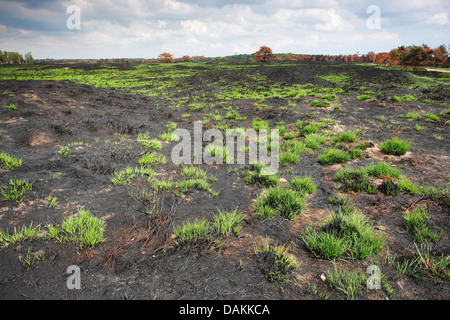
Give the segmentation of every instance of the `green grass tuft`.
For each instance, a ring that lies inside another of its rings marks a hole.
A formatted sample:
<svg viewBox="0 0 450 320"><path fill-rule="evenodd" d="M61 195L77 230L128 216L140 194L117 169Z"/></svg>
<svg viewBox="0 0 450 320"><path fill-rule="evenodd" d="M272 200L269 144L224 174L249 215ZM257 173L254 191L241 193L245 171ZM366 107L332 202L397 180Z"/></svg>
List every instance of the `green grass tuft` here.
<svg viewBox="0 0 450 320"><path fill-rule="evenodd" d="M200 179L192 179L181 181L176 184L181 193L185 193L192 189L194 189L207 192L210 191L211 185L206 181L208 180L204 179L198 178Z"/></svg>
<svg viewBox="0 0 450 320"><path fill-rule="evenodd" d="M69 242L77 245L80 250L88 246L93 247L104 242L105 240L103 231L105 224L102 220L92 215L88 209L80 208L76 216L65 218L60 227L59 228L52 225L48 225L49 232L48 237L62 243Z"/></svg>
<svg viewBox="0 0 450 320"><path fill-rule="evenodd" d="M271 247L266 240L264 245L261 247L256 246L254 250L256 257L259 262L264 262L267 267L265 271L268 281L273 282L280 281L278 282L283 282L286 280L289 273L290 272L298 268L298 264L295 259L292 258L287 254L288 248L281 246L276 245Z"/></svg>
<svg viewBox="0 0 450 320"><path fill-rule="evenodd" d="M31 192L33 183L26 179L22 180L23 179L11 178L6 184L0 183L0 193L3 200L7 201L9 200L21 202L26 193Z"/></svg>
<svg viewBox="0 0 450 320"><path fill-rule="evenodd" d="M17 109L16 105L12 104L4 106L5 109L13 110L17 110Z"/></svg>
<svg viewBox="0 0 450 320"><path fill-rule="evenodd" d="M356 134L352 132L345 131L341 133L333 138L333 142L345 142L349 143L354 142L357 140L357 136Z"/></svg>
<svg viewBox="0 0 450 320"><path fill-rule="evenodd" d="M311 102L311 106L314 107L321 107L326 108L331 106L331 103L329 101L323 100L315 100Z"/></svg>
<svg viewBox="0 0 450 320"><path fill-rule="evenodd" d="M318 160L321 164L326 165L332 165L338 163L344 163L350 160L351 159L350 155L338 149L332 148L327 148L323 153L318 156Z"/></svg>
<svg viewBox="0 0 450 320"><path fill-rule="evenodd" d="M8 154L4 152L1 152L0 155L0 169L5 170L11 170L15 168L20 167L22 164L23 163L22 158L17 158L13 157Z"/></svg>
<svg viewBox="0 0 450 320"><path fill-rule="evenodd" d="M298 192L290 189L286 189L281 187L273 187L268 189L266 193L262 196L260 196L254 206L255 211L263 218L268 215L272 211L264 207L272 209L282 217L286 219L291 220L302 214L305 204L306 192Z"/></svg>
<svg viewBox="0 0 450 320"><path fill-rule="evenodd" d="M315 183L312 179L313 178L309 177L305 176L306 177L297 177L293 179L292 180L289 185L289 188L295 191L302 192L304 191L308 193L308 194L312 194L316 191L317 187Z"/></svg>
<svg viewBox="0 0 450 320"><path fill-rule="evenodd" d="M152 164L156 163L165 164L167 163L167 159L166 158L163 154L159 154L155 152L151 152L153 153L147 153L142 156L139 160L139 164L144 165L148 164Z"/></svg>
<svg viewBox="0 0 450 320"><path fill-rule="evenodd" d="M345 256L351 259L364 259L370 257L379 253L383 247L384 243L384 236L376 234L372 226L364 215L355 210L340 210L336 213L332 213L326 222L319 228L313 228L308 225L302 238L308 248L315 257L333 260L341 256Z"/></svg>
<svg viewBox="0 0 450 320"><path fill-rule="evenodd" d="M389 154L399 156L403 155L408 151L410 150L412 146L412 142L408 140L402 140L396 137L395 137L390 140L385 141L381 143L380 147L381 151L387 154Z"/></svg>
<svg viewBox="0 0 450 320"><path fill-rule="evenodd" d="M331 289L336 289L344 294L348 300L354 300L358 294L366 288L367 280L367 276L362 272L339 270L335 264L334 269L326 269L325 273L327 281Z"/></svg>
<svg viewBox="0 0 450 320"><path fill-rule="evenodd" d="M317 134L312 133L307 135L306 134L304 142L307 147L313 149L319 149L321 144L322 144L329 140L328 139L327 137Z"/></svg>
<svg viewBox="0 0 450 320"><path fill-rule="evenodd" d="M420 243L427 242L435 242L439 240L439 234L433 233L430 229L431 225L429 221L429 213L427 209L423 207L418 206L413 208L410 212L407 212L404 216L404 222L407 230L411 232L415 235L415 240Z"/></svg>

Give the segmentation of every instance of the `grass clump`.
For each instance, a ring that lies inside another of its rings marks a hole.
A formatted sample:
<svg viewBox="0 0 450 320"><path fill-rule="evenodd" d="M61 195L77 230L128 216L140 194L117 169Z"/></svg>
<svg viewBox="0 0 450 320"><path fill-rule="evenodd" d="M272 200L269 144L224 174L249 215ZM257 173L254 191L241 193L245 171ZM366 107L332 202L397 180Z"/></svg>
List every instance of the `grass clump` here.
<svg viewBox="0 0 450 320"><path fill-rule="evenodd" d="M0 194L3 200L7 201L9 200L21 202L26 193L31 192L33 183L26 179L22 179L12 178L6 184L0 183Z"/></svg>
<svg viewBox="0 0 450 320"><path fill-rule="evenodd" d="M148 164L152 164L156 163L165 164L167 163L167 159L166 158L163 154L159 154L155 152L151 152L153 153L147 153L142 156L139 160L139 164L144 165Z"/></svg>
<svg viewBox="0 0 450 320"><path fill-rule="evenodd" d="M72 155L70 152L70 151L69 147L65 146L60 146L60 150L59 148L58 153L62 155L67 158L75 157L75 155Z"/></svg>
<svg viewBox="0 0 450 320"><path fill-rule="evenodd" d="M427 242L436 242L439 238L439 234L433 233L430 229L431 225L429 222L429 212L424 207L418 206L413 208L410 212L407 212L404 216L404 222L405 226L408 231L413 233L416 241L420 243Z"/></svg>
<svg viewBox="0 0 450 320"><path fill-rule="evenodd" d="M227 112L226 117L228 119L236 120L240 120L242 121L247 119L247 117L243 116L241 116L237 110L232 110Z"/></svg>
<svg viewBox="0 0 450 320"><path fill-rule="evenodd" d="M318 160L321 164L326 165L332 165L338 163L344 163L350 160L351 159L350 155L346 153L341 150L333 148L327 148L323 153L318 156Z"/></svg>
<svg viewBox="0 0 450 320"><path fill-rule="evenodd" d="M0 155L0 169L5 170L11 170L15 168L20 167L22 164L23 163L22 158L17 158L13 157L8 154L4 152L1 152Z"/></svg>
<svg viewBox="0 0 450 320"><path fill-rule="evenodd" d="M440 120L439 116L436 115L432 113L428 113L423 115L426 119L425 121L430 122L438 121Z"/></svg>
<svg viewBox="0 0 450 320"><path fill-rule="evenodd" d="M308 124L302 127L298 135L303 137L309 134L314 133L315 133L319 130L321 126L317 123L308 123ZM298 121L297 124L299 124Z"/></svg>
<svg viewBox="0 0 450 320"><path fill-rule="evenodd" d="M362 150L360 148L356 148L350 147L352 148L345 148L346 153L347 152L351 159L363 158L364 156Z"/></svg>
<svg viewBox="0 0 450 320"><path fill-rule="evenodd" d="M450 188L446 187L440 188L442 187L438 187L431 185L423 185L425 186L421 186L419 193L428 198L432 200L437 201L448 199L450 196Z"/></svg>
<svg viewBox="0 0 450 320"><path fill-rule="evenodd" d="M160 135L160 138L166 141L171 142L176 141L180 138L177 135L172 132L177 129L177 125L175 122L171 122L166 125L166 131Z"/></svg>
<svg viewBox="0 0 450 320"><path fill-rule="evenodd" d="M189 191L190 190L194 189L207 192L210 191L211 185L206 181L208 180L204 179L198 178L200 179L192 179L181 181L177 183L177 186L180 192L185 193Z"/></svg>
<svg viewBox="0 0 450 320"><path fill-rule="evenodd" d="M350 199L348 195L342 194L335 195L337 196L330 195L328 199L330 203L334 205L338 205L341 207L347 207L349 203Z"/></svg>
<svg viewBox="0 0 450 320"><path fill-rule="evenodd" d="M279 161L281 165L287 166L291 164L298 164L300 160L297 154L296 154L292 152L283 152L279 157Z"/></svg>
<svg viewBox="0 0 450 320"><path fill-rule="evenodd" d="M153 190L159 191L164 190L168 190L172 187L173 183L172 181L156 179L155 178L152 182L151 186Z"/></svg>
<svg viewBox="0 0 450 320"><path fill-rule="evenodd" d="M341 256L345 256L351 259L364 259L377 254L382 250L384 243L384 237L375 233L374 229L365 216L351 207L350 210L340 210L336 213L332 213L326 222L319 228L307 227L302 238L308 248L315 257L333 260Z"/></svg>
<svg viewBox="0 0 450 320"><path fill-rule="evenodd" d="M298 264L295 259L291 258L287 253L288 249L284 246L274 245L276 246L270 246L267 241L266 241L262 247L255 246L254 252L256 256L258 261L267 265L267 269L264 271L267 276L268 281L273 282L280 281L278 282L283 282L287 279L289 272L298 269Z"/></svg>
<svg viewBox="0 0 450 320"><path fill-rule="evenodd" d="M254 208L261 218L266 218L274 216L274 212L278 213L282 217L288 220L292 220L301 214L304 209L305 205L306 192L298 192L294 190L280 187L271 187L263 196L259 197L254 206Z"/></svg>
<svg viewBox="0 0 450 320"><path fill-rule="evenodd" d="M213 223L205 219L196 219L192 221L186 221L181 223L183 224L176 226L174 225L173 230L177 245L178 244L189 243L193 244L206 243L210 245L214 244L218 245L220 239L232 232L238 236L242 226L242 222L245 216L236 209L234 211L230 212L219 210L219 213L213 216Z"/></svg>
<svg viewBox="0 0 450 320"><path fill-rule="evenodd" d="M17 108L15 104L12 104L4 106L5 109L13 110L17 110Z"/></svg>
<svg viewBox="0 0 450 320"><path fill-rule="evenodd" d="M199 241L204 241L208 240L212 231L212 225L209 221L201 219L196 219L193 221L188 221L184 222L179 226L175 226L173 231L178 244L185 243L191 243Z"/></svg>
<svg viewBox="0 0 450 320"><path fill-rule="evenodd" d="M406 259L401 263L397 263L397 274L400 275L406 274L411 277L416 278L423 278L426 276L431 276L436 284L441 280L450 281L450 255L437 255L432 252L430 243L422 243L419 248L416 244L416 251L413 259Z"/></svg>
<svg viewBox="0 0 450 320"><path fill-rule="evenodd" d="M355 98L360 101L364 101L369 99L372 97L369 95L366 94L358 96Z"/></svg>
<svg viewBox="0 0 450 320"><path fill-rule="evenodd" d="M46 199L47 201L46 208L54 208L56 207L57 197L52 197L50 194Z"/></svg>
<svg viewBox="0 0 450 320"><path fill-rule="evenodd" d="M301 141L296 140L294 141L287 141L282 144L281 143L281 148L280 148L282 152L288 152L293 153L297 155L301 155L304 152L308 152L310 151L307 147L305 143Z"/></svg>
<svg viewBox="0 0 450 320"><path fill-rule="evenodd" d="M252 122L252 129L258 131L262 129L269 130L269 126L267 122L260 119L254 119Z"/></svg>
<svg viewBox="0 0 450 320"><path fill-rule="evenodd" d="M387 154L395 155L397 156L401 156L411 149L412 145L412 142L408 140L402 140L396 137L395 137L390 140L387 140L383 142L380 146L381 151Z"/></svg>
<svg viewBox="0 0 450 320"><path fill-rule="evenodd" d="M199 168L192 166L186 167L188 166L183 166L181 170L181 175L188 178L203 179L204 179L208 176L207 175L206 171L198 167Z"/></svg>
<svg viewBox="0 0 450 320"><path fill-rule="evenodd" d="M360 192L364 191L370 193L376 193L376 187L372 186L369 180L369 176L366 170L362 169L358 169L346 167L341 169L336 172L334 178L338 181L342 183L345 191L349 191Z"/></svg>
<svg viewBox="0 0 450 320"><path fill-rule="evenodd" d="M396 183L397 187L399 188L400 192L409 192L415 195L419 194L420 190L419 186L407 178L403 176L402 175Z"/></svg>
<svg viewBox="0 0 450 320"><path fill-rule="evenodd" d="M327 269L325 273L327 281L331 289L335 289L345 294L346 298L349 300L354 300L356 297L356 295L366 288L367 281L367 277L363 272L349 271L342 269L339 270L335 264L334 269Z"/></svg>
<svg viewBox="0 0 450 320"><path fill-rule="evenodd" d="M384 176L392 178L399 178L401 173L399 169L396 168L389 165L388 163L384 162L378 162L378 163L366 166L365 169L368 175L377 178Z"/></svg>
<svg viewBox="0 0 450 320"><path fill-rule="evenodd" d="M331 106L331 103L329 101L325 100L314 100L311 102L311 106L314 107L321 107L326 108Z"/></svg>
<svg viewBox="0 0 450 320"><path fill-rule="evenodd" d="M415 120L420 118L420 114L415 112L408 112L407 114L406 112L406 117L410 119L414 119Z"/></svg>
<svg viewBox="0 0 450 320"><path fill-rule="evenodd" d="M41 238L42 237L41 228L40 224L34 227L32 221L29 227L23 226L19 228L14 227L14 232L11 234L7 231L0 229L0 243L3 243L7 247L9 243L15 245L24 241L28 241Z"/></svg>
<svg viewBox="0 0 450 320"><path fill-rule="evenodd" d="M262 176L261 171L264 167L268 167L260 162L256 162L258 163L253 164L250 172L243 174L243 178L244 178L246 184L255 184L261 187L274 187L279 185L279 177L276 175L263 175Z"/></svg>
<svg viewBox="0 0 450 320"><path fill-rule="evenodd" d="M214 223L214 227L216 231L220 236L226 236L229 232L233 231L238 236L242 227L241 223L245 216L236 209L234 211L230 212L223 211L219 210L219 214L214 216L213 215Z"/></svg>
<svg viewBox="0 0 450 320"><path fill-rule="evenodd" d="M333 142L344 142L349 143L354 142L357 140L357 136L356 134L352 132L345 131L341 133L333 138Z"/></svg>
<svg viewBox="0 0 450 320"><path fill-rule="evenodd" d="M161 142L156 139L150 139L150 137L148 133L143 133L145 134L140 133L139 135L138 133L137 142L141 145L143 149L148 149L161 150L162 148Z"/></svg>
<svg viewBox="0 0 450 320"><path fill-rule="evenodd" d="M139 175L143 176L147 178L147 180L154 176L155 174L154 170L148 167L144 167L140 166L142 167L128 167L114 173L114 176L111 177L111 182L115 185L121 186L130 184L133 179L138 175Z"/></svg>
<svg viewBox="0 0 450 320"><path fill-rule="evenodd" d="M285 132L283 136L284 139L287 140L291 140L296 138L298 134L294 132Z"/></svg>
<svg viewBox="0 0 450 320"><path fill-rule="evenodd" d="M411 181L406 177L402 175L399 169L392 167L387 162L379 162L379 163L368 165L363 168L354 168L348 167L338 170L335 174L334 178L341 183L344 190L347 191L375 193L379 190L389 195L396 195L407 192L414 194L421 194L422 190L418 185ZM378 188L370 183L370 179L379 178L385 179Z"/></svg>
<svg viewBox="0 0 450 320"><path fill-rule="evenodd" d="M312 194L316 191L317 187L315 183L312 179L313 178L309 177L305 176L306 177L297 177L293 179L292 180L289 185L289 188L295 191L300 192L307 192L308 194Z"/></svg>
<svg viewBox="0 0 450 320"><path fill-rule="evenodd" d="M160 137L162 139L169 142L177 141L180 138L177 135L171 132L165 132L161 134Z"/></svg>
<svg viewBox="0 0 450 320"><path fill-rule="evenodd" d="M48 237L62 243L66 242L70 242L77 245L80 250L87 246L93 247L105 241L105 238L103 233L103 229L105 225L104 221L92 215L90 211L80 207L76 216L65 218L60 227L56 227L52 225L48 225L49 232Z"/></svg>
<svg viewBox="0 0 450 320"><path fill-rule="evenodd" d="M304 142L307 147L313 149L319 149L321 144L322 144L329 140L328 139L327 137L317 134L313 134L313 133L305 136L305 138Z"/></svg>
<svg viewBox="0 0 450 320"><path fill-rule="evenodd" d="M384 162L380 162L376 164L369 165L363 168L354 168L348 167L338 170L335 174L334 178L339 182L343 184L344 190L348 191L361 192L365 192L373 194L377 192L377 187L373 186L370 182L370 178L378 178L382 177L389 178L398 178L400 175L400 171L396 168L392 167L388 164Z"/></svg>

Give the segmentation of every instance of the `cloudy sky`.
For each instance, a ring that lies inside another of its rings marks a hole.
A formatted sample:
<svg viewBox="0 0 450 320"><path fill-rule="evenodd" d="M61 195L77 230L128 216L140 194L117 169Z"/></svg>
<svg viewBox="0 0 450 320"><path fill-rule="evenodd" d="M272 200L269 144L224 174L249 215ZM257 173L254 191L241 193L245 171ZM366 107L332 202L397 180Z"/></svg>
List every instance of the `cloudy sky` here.
<svg viewBox="0 0 450 320"><path fill-rule="evenodd" d="M35 58L156 58L160 52L172 52L176 58L185 55L201 55L212 57L255 52L262 44L271 47L275 53L346 54L388 51L401 45L420 44L424 43L434 48L443 43L450 44L450 0L320 0L316 1L298 0L113 0L37 0L8 1L0 0L0 50L24 52L31 51ZM79 20L76 11L66 12L72 4L79 8ZM73 27L80 20L80 29L69 29L68 24Z"/></svg>

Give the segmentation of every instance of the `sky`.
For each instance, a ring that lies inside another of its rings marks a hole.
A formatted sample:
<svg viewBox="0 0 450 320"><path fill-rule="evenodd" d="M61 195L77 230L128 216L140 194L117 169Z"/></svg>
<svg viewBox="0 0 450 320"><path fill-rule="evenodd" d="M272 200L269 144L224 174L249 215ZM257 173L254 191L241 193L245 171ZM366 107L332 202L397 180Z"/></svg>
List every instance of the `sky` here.
<svg viewBox="0 0 450 320"><path fill-rule="evenodd" d="M298 0L147 0L44 0L0 1L0 50L23 53L31 52L35 59L156 58L161 52L171 52L176 58L184 55L214 57L254 53L263 45L268 46L276 53L313 54L328 54L332 55L374 52L385 52L402 45L417 45L426 44L433 48L443 44L450 44L450 0L320 0L316 1Z"/></svg>

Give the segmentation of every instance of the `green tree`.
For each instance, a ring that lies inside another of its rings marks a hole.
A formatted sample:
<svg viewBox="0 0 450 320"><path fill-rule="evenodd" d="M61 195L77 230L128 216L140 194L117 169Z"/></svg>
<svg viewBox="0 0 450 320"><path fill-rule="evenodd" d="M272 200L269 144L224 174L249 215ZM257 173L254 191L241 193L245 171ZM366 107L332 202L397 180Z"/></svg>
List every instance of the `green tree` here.
<svg viewBox="0 0 450 320"><path fill-rule="evenodd" d="M34 62L34 58L32 56L31 52L29 52L25 54L25 61L28 65L28 63L32 63Z"/></svg>

